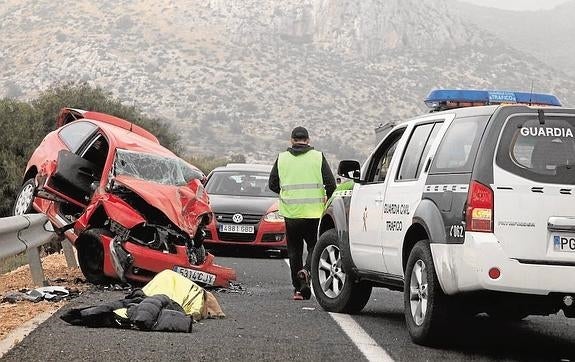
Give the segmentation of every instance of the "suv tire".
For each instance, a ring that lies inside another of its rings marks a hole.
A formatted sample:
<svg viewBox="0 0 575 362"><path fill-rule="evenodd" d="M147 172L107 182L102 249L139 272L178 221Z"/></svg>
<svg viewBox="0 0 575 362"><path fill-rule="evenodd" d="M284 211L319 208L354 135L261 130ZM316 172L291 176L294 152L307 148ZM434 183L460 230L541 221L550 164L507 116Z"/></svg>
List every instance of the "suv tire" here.
<svg viewBox="0 0 575 362"><path fill-rule="evenodd" d="M339 240L335 229L330 229L321 235L314 249L312 256L312 265L311 276L314 293L319 304L326 310L331 312L352 314L357 313L362 310L369 300L373 286L366 282L357 282L345 271L346 267L343 263L341 256Z"/></svg>
<svg viewBox="0 0 575 362"><path fill-rule="evenodd" d="M448 298L443 292L436 274L432 256L428 240L421 240L413 248L410 253L406 267L404 290L404 311L406 322L410 336L415 343L423 345L427 345L435 343L439 337L443 335L446 331L443 327L448 323Z"/></svg>
<svg viewBox="0 0 575 362"><path fill-rule="evenodd" d="M104 274L104 248L102 244L101 235L112 236L111 232L105 229L98 228L94 228L86 231L82 234L77 247L79 265L83 274L86 278L87 281L93 284L104 284L108 279Z"/></svg>

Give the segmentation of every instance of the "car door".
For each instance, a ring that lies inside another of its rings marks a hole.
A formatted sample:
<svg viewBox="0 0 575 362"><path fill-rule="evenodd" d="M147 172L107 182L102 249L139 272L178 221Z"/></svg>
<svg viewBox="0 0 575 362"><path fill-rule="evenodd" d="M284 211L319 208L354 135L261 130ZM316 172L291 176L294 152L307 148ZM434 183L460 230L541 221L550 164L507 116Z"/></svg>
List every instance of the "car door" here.
<svg viewBox="0 0 575 362"><path fill-rule="evenodd" d="M49 176L45 185L44 190L64 200L83 207L88 204L92 185L97 180L96 171L96 165L93 163L67 150L61 150L58 155L56 166L54 173Z"/></svg>
<svg viewBox="0 0 575 362"><path fill-rule="evenodd" d="M398 275L403 275L402 256L402 246L405 235L412 222L413 215L421 199L426 177L431 161L430 151L436 146L434 142L443 127L444 118L428 118L419 122L408 130L409 137L396 168L391 170L393 177L390 177L384 197L382 217L382 236L381 236L384 260L389 274Z"/></svg>
<svg viewBox="0 0 575 362"><path fill-rule="evenodd" d="M363 178L365 182L355 184L351 200L349 220L350 250L355 264L359 269L381 272L386 272L382 250L381 239L381 233L384 191L389 178L388 172L397 161L396 150L400 143L405 128L403 127L389 134L380 144L366 164L367 168Z"/></svg>
<svg viewBox="0 0 575 362"><path fill-rule="evenodd" d="M102 134L96 133L86 138L78 137L73 140L78 146L71 147L76 150L76 152L66 149L59 150L54 169L48 170L46 180L41 190L43 194L48 195L55 201L62 202L67 202L83 208L88 204L91 196L102 176L109 152L109 143Z"/></svg>

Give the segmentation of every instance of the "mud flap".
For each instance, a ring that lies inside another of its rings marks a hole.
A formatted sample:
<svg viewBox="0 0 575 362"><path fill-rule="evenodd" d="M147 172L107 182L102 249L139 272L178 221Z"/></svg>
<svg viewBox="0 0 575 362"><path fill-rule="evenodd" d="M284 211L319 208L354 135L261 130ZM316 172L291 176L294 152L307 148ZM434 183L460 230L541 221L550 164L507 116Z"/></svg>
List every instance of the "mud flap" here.
<svg viewBox="0 0 575 362"><path fill-rule="evenodd" d="M109 244L110 253L113 267L117 275L122 282L126 282L125 274L127 270L131 267L133 263L133 259L132 255L125 250L122 245L121 241L115 238Z"/></svg>

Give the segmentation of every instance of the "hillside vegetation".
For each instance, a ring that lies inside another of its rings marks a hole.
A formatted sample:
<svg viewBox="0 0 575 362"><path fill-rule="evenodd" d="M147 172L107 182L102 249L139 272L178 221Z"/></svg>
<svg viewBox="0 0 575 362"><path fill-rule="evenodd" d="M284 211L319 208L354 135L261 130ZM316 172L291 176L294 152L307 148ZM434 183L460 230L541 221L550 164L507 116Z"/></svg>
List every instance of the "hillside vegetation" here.
<svg viewBox="0 0 575 362"><path fill-rule="evenodd" d="M288 145L289 132L295 125L305 125L310 131L313 145L325 152L332 165L342 158L364 159L374 145L374 130L381 122L407 118L426 111L422 100L432 88L473 88L529 91L534 78L534 91L554 93L567 105L575 102L575 81L532 56L519 51L503 39L465 22L449 0L367 0L355 1L295 0L201 0L91 1L5 0L1 9L0 90L7 96L26 99L58 82L82 80L99 87L154 118L159 117L180 136L180 147L191 154L226 158L233 154L245 154L247 160L269 163Z"/></svg>

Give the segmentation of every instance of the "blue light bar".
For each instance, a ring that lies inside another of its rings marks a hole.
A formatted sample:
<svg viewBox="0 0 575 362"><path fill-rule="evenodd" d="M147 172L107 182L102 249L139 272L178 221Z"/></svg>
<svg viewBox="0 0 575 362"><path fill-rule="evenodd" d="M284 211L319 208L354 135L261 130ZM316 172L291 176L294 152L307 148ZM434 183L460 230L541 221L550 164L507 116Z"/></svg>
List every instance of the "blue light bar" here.
<svg viewBox="0 0 575 362"><path fill-rule="evenodd" d="M454 108L458 107L456 104L463 103L467 105L460 105L460 107L465 106L493 105L502 104L524 104L554 106L561 106L561 104L556 96L548 94L521 92L499 91L477 90L432 90L424 101L429 108L439 109L448 104L455 104Z"/></svg>

